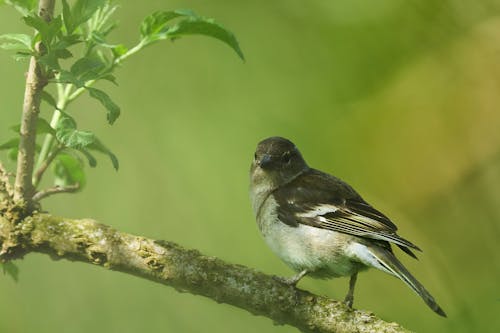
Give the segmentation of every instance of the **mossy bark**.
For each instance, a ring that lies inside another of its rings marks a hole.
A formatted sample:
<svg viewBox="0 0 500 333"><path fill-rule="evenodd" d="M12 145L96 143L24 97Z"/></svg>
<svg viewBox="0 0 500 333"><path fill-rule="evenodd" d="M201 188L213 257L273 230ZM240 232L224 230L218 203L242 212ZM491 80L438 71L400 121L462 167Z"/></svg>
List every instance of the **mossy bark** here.
<svg viewBox="0 0 500 333"><path fill-rule="evenodd" d="M185 249L175 243L150 239L121 232L90 219L75 220L46 214L36 213L20 221L16 219L15 209L2 209L0 216L0 259L5 260L18 259L31 252L38 252L47 254L54 258L91 263L105 268L130 274L173 287L179 291L206 296L220 303L226 303L239 307L256 315L266 316L278 324L288 324L306 332L410 332L397 324L385 322L369 312L350 309L342 303L289 286L270 276L244 266L227 263L215 257L206 256L195 250Z"/></svg>

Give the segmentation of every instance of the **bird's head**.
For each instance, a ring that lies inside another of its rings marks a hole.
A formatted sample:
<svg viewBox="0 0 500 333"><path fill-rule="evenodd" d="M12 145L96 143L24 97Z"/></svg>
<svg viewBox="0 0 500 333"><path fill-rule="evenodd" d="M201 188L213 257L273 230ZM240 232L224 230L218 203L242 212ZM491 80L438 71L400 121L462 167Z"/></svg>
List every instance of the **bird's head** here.
<svg viewBox="0 0 500 333"><path fill-rule="evenodd" d="M309 168L308 167L297 147L290 141L281 137L270 137L260 142L257 146L251 168L251 177L253 183L261 183L265 182L274 187L287 183Z"/></svg>

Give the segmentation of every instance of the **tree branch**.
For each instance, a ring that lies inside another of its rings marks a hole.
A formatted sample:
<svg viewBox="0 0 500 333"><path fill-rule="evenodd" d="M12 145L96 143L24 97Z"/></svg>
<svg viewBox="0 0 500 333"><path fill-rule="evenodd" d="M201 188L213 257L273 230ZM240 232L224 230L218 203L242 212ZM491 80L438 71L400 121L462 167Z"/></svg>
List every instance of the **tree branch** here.
<svg viewBox="0 0 500 333"><path fill-rule="evenodd" d="M36 130L36 125L40 108L42 90L47 83L47 79L43 75L42 70L35 57L31 57L28 71L27 73L22 116L21 120L20 137L15 185L14 190L14 199L17 201L31 202L31 198L34 192L34 188L32 182L32 176L34 165L35 150ZM53 15L55 0L39 0L38 14L45 20L50 21ZM39 50L42 44L38 42L37 49Z"/></svg>
<svg viewBox="0 0 500 333"><path fill-rule="evenodd" d="M318 296L285 284L270 276L244 266L227 263L214 257L206 256L195 250L188 250L171 242L154 240L121 232L89 219L75 220L36 213L17 223L12 223L7 213L0 214L0 259L4 261L19 258L30 252L46 253L52 257L95 264L105 268L130 274L159 283L173 287L178 290L204 296L219 302L233 305L257 315L265 316L277 323L292 325L305 332L335 332L339 333L356 332L410 332L397 324L383 321L371 313L359 310L352 310L341 302Z"/></svg>
<svg viewBox="0 0 500 333"><path fill-rule="evenodd" d="M36 202L41 200L52 195L58 194L61 193L72 193L76 192L80 189L80 185L81 184L77 183L76 184L65 186L55 186L38 192L33 195L32 200L32 201Z"/></svg>

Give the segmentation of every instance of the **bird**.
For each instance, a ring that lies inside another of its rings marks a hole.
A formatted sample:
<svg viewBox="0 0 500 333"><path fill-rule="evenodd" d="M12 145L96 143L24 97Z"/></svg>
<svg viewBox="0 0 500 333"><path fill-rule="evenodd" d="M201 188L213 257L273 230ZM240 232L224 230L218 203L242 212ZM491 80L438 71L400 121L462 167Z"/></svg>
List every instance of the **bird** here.
<svg viewBox="0 0 500 333"><path fill-rule="evenodd" d="M432 296L395 256L392 246L396 246L410 256L416 259L415 250L421 252L420 248L397 234L397 227L388 217L368 204L349 184L334 176L316 169L309 167L294 143L284 137L268 137L258 143L250 169L250 194L252 206L258 227L266 243L276 255L298 274L288 278L281 278L286 284L294 286L306 275L315 278L324 278L349 277L349 289L344 301L351 309L354 301L354 290L358 273L369 268L375 268L400 279L422 298L429 308L439 315L445 317L445 313Z"/></svg>

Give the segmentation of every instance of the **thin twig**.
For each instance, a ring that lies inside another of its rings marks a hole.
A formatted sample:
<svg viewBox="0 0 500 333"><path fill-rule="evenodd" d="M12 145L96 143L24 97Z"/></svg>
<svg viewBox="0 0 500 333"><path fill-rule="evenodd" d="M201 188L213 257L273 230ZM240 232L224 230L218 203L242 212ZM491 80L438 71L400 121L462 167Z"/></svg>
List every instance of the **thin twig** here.
<svg viewBox="0 0 500 333"><path fill-rule="evenodd" d="M32 175L34 166L36 131L36 127L39 111L40 113L41 93L47 83L47 79L42 72L42 68L37 62L35 57L31 57L27 75L21 122L19 147L14 193L14 199L17 201L24 201L30 206L31 197L34 191L32 180ZM50 21L53 15L55 0L39 0L38 15L46 21ZM41 47L41 43L38 43L36 47L40 52Z"/></svg>
<svg viewBox="0 0 500 333"><path fill-rule="evenodd" d="M59 145L55 150L50 153L37 170L33 178L33 183L35 187L38 185L44 173L53 161L58 154L64 149L64 145Z"/></svg>
<svg viewBox="0 0 500 333"><path fill-rule="evenodd" d="M55 186L38 192L32 197L32 201L36 202L41 200L52 195L58 194L61 193L73 193L79 190L80 189L80 185L81 184L77 183L72 185L66 186Z"/></svg>

